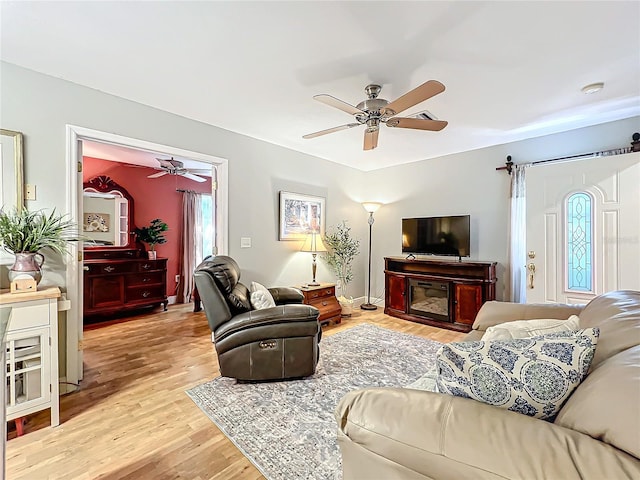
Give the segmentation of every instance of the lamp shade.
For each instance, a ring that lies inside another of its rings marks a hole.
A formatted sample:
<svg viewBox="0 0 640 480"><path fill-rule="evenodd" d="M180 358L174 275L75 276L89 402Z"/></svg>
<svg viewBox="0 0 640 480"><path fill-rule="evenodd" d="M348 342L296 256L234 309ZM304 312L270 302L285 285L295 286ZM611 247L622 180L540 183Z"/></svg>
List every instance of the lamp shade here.
<svg viewBox="0 0 640 480"><path fill-rule="evenodd" d="M302 252L309 252L313 253L322 252L326 252L327 250L323 242L320 234L316 233L311 233L307 235L307 236L303 245L301 249Z"/></svg>
<svg viewBox="0 0 640 480"><path fill-rule="evenodd" d="M377 202L363 202L362 204L366 211L370 213L374 213L375 212L379 209L382 204Z"/></svg>

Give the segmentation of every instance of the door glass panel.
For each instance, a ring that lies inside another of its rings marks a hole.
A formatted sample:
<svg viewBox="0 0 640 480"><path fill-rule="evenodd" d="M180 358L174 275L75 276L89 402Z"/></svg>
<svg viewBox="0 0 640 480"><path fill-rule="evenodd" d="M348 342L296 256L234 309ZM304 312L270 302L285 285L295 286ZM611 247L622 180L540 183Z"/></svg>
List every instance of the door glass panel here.
<svg viewBox="0 0 640 480"><path fill-rule="evenodd" d="M567 198L567 237L567 289L573 291L592 292L592 253L593 249L592 240L592 199L590 195L584 192L577 192Z"/></svg>

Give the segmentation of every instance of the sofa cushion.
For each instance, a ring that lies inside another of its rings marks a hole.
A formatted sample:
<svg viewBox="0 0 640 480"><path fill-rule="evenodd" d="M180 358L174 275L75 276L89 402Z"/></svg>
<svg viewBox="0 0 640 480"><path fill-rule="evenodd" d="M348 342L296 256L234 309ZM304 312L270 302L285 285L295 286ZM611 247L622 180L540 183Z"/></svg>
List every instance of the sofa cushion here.
<svg viewBox="0 0 640 480"><path fill-rule="evenodd" d="M575 430L612 445L640 459L640 345L621 352L606 360L596 369L592 371L567 401L557 416L555 423L564 427Z"/></svg>
<svg viewBox="0 0 640 480"><path fill-rule="evenodd" d="M276 303L272 295L268 289L260 283L256 282L251 282L251 304L253 308L258 310L261 309L270 308L276 306Z"/></svg>
<svg viewBox="0 0 640 480"><path fill-rule="evenodd" d="M248 289L245 285L241 283L237 283L233 288L232 292L227 295L226 299L231 311L234 315L246 312L251 310L251 306L249 298L250 293Z"/></svg>
<svg viewBox="0 0 640 480"><path fill-rule="evenodd" d="M550 319L540 319L524 320L509 322L488 328L482 338L483 341L504 340L508 340L520 338L528 338L555 332L570 331L577 331L579 328L579 316L573 315L566 320Z"/></svg>
<svg viewBox="0 0 640 480"><path fill-rule="evenodd" d="M580 315L583 305L551 304L524 304L496 301L489 301L484 303L479 311L473 324L473 329L485 331L489 327L513 321L523 320L553 318L554 319L566 319L571 315Z"/></svg>
<svg viewBox="0 0 640 480"><path fill-rule="evenodd" d="M592 359L598 339L598 329L593 328L572 332L559 332L531 338L489 342L481 341L444 344L436 355L436 364L438 371L437 383L439 392L470 398L499 407L545 420L553 420L565 401L586 375Z"/></svg>
<svg viewBox="0 0 640 480"><path fill-rule="evenodd" d="M580 316L580 322L581 328L599 327L600 331L600 337L597 350L591 368L596 369L601 362L626 349L640 344L640 291L630 291L626 290L606 293L595 298L586 305Z"/></svg>

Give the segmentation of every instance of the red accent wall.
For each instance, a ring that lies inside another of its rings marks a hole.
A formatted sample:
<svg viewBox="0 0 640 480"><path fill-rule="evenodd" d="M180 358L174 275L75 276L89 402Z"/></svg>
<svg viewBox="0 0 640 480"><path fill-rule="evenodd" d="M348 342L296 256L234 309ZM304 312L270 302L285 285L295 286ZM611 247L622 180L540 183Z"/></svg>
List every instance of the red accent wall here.
<svg viewBox="0 0 640 480"><path fill-rule="evenodd" d="M83 181L86 182L97 175L106 175L126 189L134 199L134 219L131 219L132 228L148 225L154 218L159 218L167 224L169 229L165 234L167 243L155 246L158 257L168 258L167 273L167 296L176 294L175 275L179 274L180 251L179 251L182 210L182 193L175 190L180 189L190 190L200 193L211 193L211 180L208 176L206 182L199 183L177 175L167 175L152 179L146 177L151 174L159 172L156 169L103 160L91 157L83 157Z"/></svg>

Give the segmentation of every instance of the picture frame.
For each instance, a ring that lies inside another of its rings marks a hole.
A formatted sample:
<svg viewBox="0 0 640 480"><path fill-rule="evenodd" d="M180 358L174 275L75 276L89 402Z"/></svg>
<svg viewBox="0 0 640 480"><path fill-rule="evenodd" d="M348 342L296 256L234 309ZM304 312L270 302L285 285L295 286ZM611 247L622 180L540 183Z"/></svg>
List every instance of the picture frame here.
<svg viewBox="0 0 640 480"><path fill-rule="evenodd" d="M279 241L298 240L302 240L310 233L314 232L319 233L324 237L326 220L325 209L325 198L321 197L283 191L279 191Z"/></svg>
<svg viewBox="0 0 640 480"><path fill-rule="evenodd" d="M83 232L93 232L104 233L109 232L110 219L110 215L105 213L89 213L85 212L83 215Z"/></svg>

